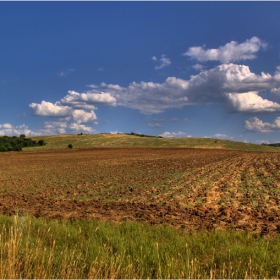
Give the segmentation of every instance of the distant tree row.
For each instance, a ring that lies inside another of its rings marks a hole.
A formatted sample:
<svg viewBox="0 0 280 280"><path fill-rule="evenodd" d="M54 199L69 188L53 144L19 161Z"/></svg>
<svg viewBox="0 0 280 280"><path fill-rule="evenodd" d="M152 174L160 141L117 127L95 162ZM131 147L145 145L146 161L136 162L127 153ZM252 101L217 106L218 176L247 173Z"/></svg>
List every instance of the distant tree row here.
<svg viewBox="0 0 280 280"><path fill-rule="evenodd" d="M15 136L9 137L11 136L4 136L0 137L0 152L15 151L21 151L23 147L41 146L45 145L45 144L44 140L39 140L38 142L29 138L28 138L23 134L22 133L19 137Z"/></svg>
<svg viewBox="0 0 280 280"><path fill-rule="evenodd" d="M160 138L164 138L161 136L154 136L150 135L140 134L132 132L130 133L125 133L126 135L130 135L142 137L149 137Z"/></svg>
<svg viewBox="0 0 280 280"><path fill-rule="evenodd" d="M275 143L269 144L263 143L261 144L267 146L280 147L280 143Z"/></svg>

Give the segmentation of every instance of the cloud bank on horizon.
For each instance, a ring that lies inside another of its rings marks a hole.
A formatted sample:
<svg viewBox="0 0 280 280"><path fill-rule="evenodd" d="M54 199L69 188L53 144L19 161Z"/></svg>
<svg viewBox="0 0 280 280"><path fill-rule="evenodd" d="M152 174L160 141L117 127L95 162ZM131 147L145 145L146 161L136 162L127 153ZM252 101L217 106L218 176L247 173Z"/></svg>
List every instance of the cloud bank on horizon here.
<svg viewBox="0 0 280 280"><path fill-rule="evenodd" d="M93 84L88 86L89 90L79 93L70 88L67 94L54 103L43 100L39 103L28 104L35 116L58 118L56 121L49 121L45 123L45 127L40 131L34 132L34 134L42 134L50 132L65 133L67 128L73 131L95 132L89 124L98 124L98 118L96 112L99 106L123 107L136 110L146 115L152 115L161 113L168 109L202 104L222 104L230 112L246 114L263 113L269 114L280 111L280 104L268 98L271 97L280 99L280 66L276 67L275 72L258 74L251 72L249 66L242 64L235 64L250 60L257 59L257 52L267 50L267 43L255 36L240 43L232 41L216 49L205 49L205 46L191 46L185 53L181 54L183 60L188 58L194 61L194 68L200 72L196 75L192 75L187 80L173 76L167 77L163 83L157 83L149 81L143 81L139 83L133 81L127 86L102 83L98 86ZM247 131L254 131L264 133L268 133L280 127L278 118L272 123L264 123L256 117L252 117L245 122L244 126ZM154 67L157 70L170 66L171 60L163 54L160 59L153 55L152 60L160 64ZM23 129L28 132L28 128L24 127L6 128L2 125L0 132ZM204 69L208 67L204 64L211 61L215 61L221 63L210 69ZM161 135L169 137L183 135L183 132L173 133L166 132ZM262 97L260 93L267 90L267 98ZM149 127L161 127L161 124L154 124Z"/></svg>

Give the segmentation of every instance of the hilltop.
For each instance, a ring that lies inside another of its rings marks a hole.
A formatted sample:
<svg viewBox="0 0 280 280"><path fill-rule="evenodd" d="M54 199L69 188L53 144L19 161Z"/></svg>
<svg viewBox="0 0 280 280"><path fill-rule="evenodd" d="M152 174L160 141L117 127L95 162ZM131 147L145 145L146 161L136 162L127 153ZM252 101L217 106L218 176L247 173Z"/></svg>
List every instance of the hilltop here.
<svg viewBox="0 0 280 280"><path fill-rule="evenodd" d="M246 150L251 151L267 151L276 152L280 151L280 147L275 147L264 145L260 145L249 143L213 138L171 138L153 137L145 135L133 134L110 134L102 133L100 134L68 134L48 136L44 136L32 137L35 141L42 140L47 144L39 147L28 147L23 150L36 150L53 149L60 148L58 149L68 148L68 144L72 144L74 148L83 147L102 147L107 148L142 147L176 148L198 148L221 149Z"/></svg>

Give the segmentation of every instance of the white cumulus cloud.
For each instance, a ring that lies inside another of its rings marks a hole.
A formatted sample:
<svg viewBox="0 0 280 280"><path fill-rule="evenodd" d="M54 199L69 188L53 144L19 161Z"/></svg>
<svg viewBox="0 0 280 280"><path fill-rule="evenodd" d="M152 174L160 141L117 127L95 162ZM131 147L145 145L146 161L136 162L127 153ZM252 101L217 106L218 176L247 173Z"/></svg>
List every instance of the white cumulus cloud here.
<svg viewBox="0 0 280 280"><path fill-rule="evenodd" d="M218 133L214 135L214 138L220 138L218 139L222 138L226 138L225 139L227 138L232 139L234 138L231 136L227 136L229 135L223 134Z"/></svg>
<svg viewBox="0 0 280 280"><path fill-rule="evenodd" d="M121 134L124 133L117 130L115 131L111 131L108 133L113 134Z"/></svg>
<svg viewBox="0 0 280 280"><path fill-rule="evenodd" d="M166 109L171 108L180 108L186 105L216 103L223 103L229 106L231 110L242 112L271 112L278 111L280 108L278 103L262 98L258 93L263 90L269 90L275 88L280 87L280 75L277 74L273 75L262 73L258 75L250 71L249 67L244 65L240 65L230 63L220 65L212 69L203 71L196 75L191 76L189 80L185 80L174 77L168 77L163 83L145 82L136 83L136 82L131 83L127 88L116 85L101 84L117 101L117 105L136 109L145 114L154 114L162 112Z"/></svg>
<svg viewBox="0 0 280 280"><path fill-rule="evenodd" d="M224 138L229 137L225 134L218 134L220 133L216 134L213 136L216 138Z"/></svg>
<svg viewBox="0 0 280 280"><path fill-rule="evenodd" d="M235 93L228 93L227 96L230 105L235 111L244 112L273 112L280 111L280 104L263 98L259 96L257 92L248 92L239 94Z"/></svg>
<svg viewBox="0 0 280 280"><path fill-rule="evenodd" d="M199 74L191 76L188 80L175 77L168 77L163 83L149 82L132 82L127 87L123 87L117 84L109 84L103 83L99 86L92 84L89 91L81 93L72 90L68 91L68 94L53 104L42 100L41 104L33 103L29 105L32 108L35 115L45 116L72 117L75 123L94 123L97 119L94 112L99 104L110 106L121 106L138 110L144 114L155 114L160 113L167 109L174 108L181 108L187 105L219 103L224 103L231 111L244 112L271 112L280 111L280 104L264 98L259 95L259 91L270 90L270 94L276 96L280 95L280 66L278 66L274 75L262 72L260 75L251 72L248 66L229 63L231 61L253 59L258 51L265 48L266 44L256 36L241 43L233 41L221 46L217 49L210 49L206 50L201 47L192 47L184 54L195 58L200 61L215 60L224 63L208 70L203 70L201 63L194 66L197 70L202 70ZM151 59L161 63L156 69L160 69L171 64L170 59L163 55L158 59L155 55Z"/></svg>
<svg viewBox="0 0 280 280"><path fill-rule="evenodd" d="M69 106L76 109L95 109L97 108L91 105L97 104L101 104L105 105L116 106L116 99L108 93L100 92L95 91L97 90L92 90L85 93L79 93L75 91L68 91L68 94L60 100L61 104Z"/></svg>
<svg viewBox="0 0 280 280"><path fill-rule="evenodd" d="M185 91L188 86L188 82L184 80L178 78L172 77L168 77L164 83L143 82L139 83L134 82L130 84L127 88L122 88L122 91L117 90L110 88L106 89L115 97L117 101L117 105L131 108L136 109L145 114L150 114L159 113L168 108L180 108L188 103L188 99L185 95Z"/></svg>
<svg viewBox="0 0 280 280"><path fill-rule="evenodd" d="M224 98L225 94L234 92L237 93L244 93L254 91L258 91L270 89L280 84L280 77L276 76L272 76L269 74L262 73L261 75L257 75L251 72L248 66L243 65L231 64L223 64L216 67L207 71L203 71L197 75L191 77L189 81L189 85L187 95L189 99L195 102L199 101L204 102L212 102L219 99Z"/></svg>
<svg viewBox="0 0 280 280"><path fill-rule="evenodd" d="M69 125L69 129L76 131L86 132L91 133L95 131L92 128L82 124L76 123L72 123Z"/></svg>
<svg viewBox="0 0 280 280"><path fill-rule="evenodd" d="M5 124L0 124L0 129L12 129L12 125L8 123L3 123Z"/></svg>
<svg viewBox="0 0 280 280"><path fill-rule="evenodd" d="M159 135L160 136L161 136L165 138L170 138L187 137L189 138L193 136L187 134L187 133L180 131L176 132L165 132Z"/></svg>
<svg viewBox="0 0 280 280"><path fill-rule="evenodd" d="M44 129L42 129L39 131L41 135L46 135L61 134L65 134L68 126L66 121L48 121L44 123Z"/></svg>
<svg viewBox="0 0 280 280"><path fill-rule="evenodd" d="M168 58L164 55L163 54L159 60L161 62L160 65L155 67L156 70L158 70L170 65L171 63L170 59ZM151 58L155 61L157 61L157 58L154 56Z"/></svg>
<svg viewBox="0 0 280 280"><path fill-rule="evenodd" d="M243 60L253 59L256 57L255 54L257 52L262 48L266 48L267 44L263 42L263 41L256 37L251 37L253 38L247 40L243 43L239 44L235 41L232 41L223 46L221 46L217 49L210 49L206 50L202 47L198 46L194 47L190 47L188 51L184 53L185 56L189 56L192 58L202 62L205 61L219 61L222 63L226 63Z"/></svg>
<svg viewBox="0 0 280 280"><path fill-rule="evenodd" d="M270 90L272 91L270 91L272 96L278 98L280 98L280 87L278 88L274 88Z"/></svg>
<svg viewBox="0 0 280 280"><path fill-rule="evenodd" d="M203 69L204 67L204 66L200 64L196 64L192 66L192 68L199 71Z"/></svg>
<svg viewBox="0 0 280 280"><path fill-rule="evenodd" d="M32 103L28 106L32 108L35 115L43 116L47 116L64 117L69 116L72 112L72 108L69 108L71 107L61 105L59 101L53 104L54 103L43 101L40 103L42 104Z"/></svg>
<svg viewBox="0 0 280 280"><path fill-rule="evenodd" d="M0 123L0 135L17 135L24 134L27 136L33 136L48 135L61 134L66 133L67 126L68 128L67 122L53 121L47 121L46 123L45 121L43 128L38 130L33 130L29 129L27 125L23 124L18 126L14 126L10 124L6 124L2 125Z"/></svg>
<svg viewBox="0 0 280 280"><path fill-rule="evenodd" d="M15 136L17 136L21 134L25 134L26 136L30 135L34 135L37 133L34 133L29 129L27 125L23 124L22 124L18 126L14 126L8 123L3 123L5 124L0 124L0 135Z"/></svg>
<svg viewBox="0 0 280 280"><path fill-rule="evenodd" d="M68 94L55 103L47 102L43 100L40 104L36 103L32 103L28 105L33 109L34 114L40 116L53 117L57 117L61 120L68 121L72 118L74 122L70 125L69 129L78 130L89 132L93 129L80 124L83 123L87 123L98 124L96 115L94 111L98 109L94 106L97 104L100 104L112 106L116 106L116 98L111 95L110 93L100 92L96 90L97 86L93 85L89 85L92 89L85 93L79 93L75 91L68 91ZM58 128L52 128L48 127L43 129L48 135L51 130L58 133L65 133L66 129L62 127ZM113 90L118 90L117 86L108 85ZM45 126L49 126L48 124Z"/></svg>
<svg viewBox="0 0 280 280"><path fill-rule="evenodd" d="M83 110L74 110L73 113L73 119L76 123L80 124L81 123L92 123L97 124L97 117L94 111L87 112Z"/></svg>
<svg viewBox="0 0 280 280"><path fill-rule="evenodd" d="M102 83L99 87L95 85L91 85L92 89L84 93L79 93L75 91L68 91L68 94L55 103L42 101L41 104L33 103L29 105L33 110L35 115L64 117L75 116L75 123L78 119L77 112L73 113L76 110L83 110L87 112L82 122L93 122L96 120L94 110L98 109L95 106L99 104L114 106L122 106L138 110L142 113L147 114L153 114L160 113L169 108L180 108L187 105L197 104L222 103L229 106L230 110L241 112L274 112L280 110L280 105L276 102L271 101L263 98L259 95L259 91L266 90L277 91L280 87L280 75L277 71L274 76L267 73L262 73L258 75L250 71L249 67L244 65L240 65L229 63L220 65L212 69L203 71L196 75L191 76L189 80L186 80L174 77L168 77L163 83L145 82L143 81L139 83L133 82L127 87L122 87L116 84L108 84Z"/></svg>
<svg viewBox="0 0 280 280"><path fill-rule="evenodd" d="M276 130L280 129L280 117L278 117L275 119L273 123L265 122L256 117L253 117L248 120L245 121L245 128L249 131L251 131L265 133L274 132L272 131Z"/></svg>

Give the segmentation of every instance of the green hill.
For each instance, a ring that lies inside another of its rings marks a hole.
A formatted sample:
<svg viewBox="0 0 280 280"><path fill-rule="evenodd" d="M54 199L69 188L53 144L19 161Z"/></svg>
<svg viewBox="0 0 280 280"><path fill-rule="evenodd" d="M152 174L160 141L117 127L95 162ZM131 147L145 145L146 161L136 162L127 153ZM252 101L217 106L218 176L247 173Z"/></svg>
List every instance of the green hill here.
<svg viewBox="0 0 280 280"><path fill-rule="evenodd" d="M155 147L178 148L201 148L222 149L226 149L260 151L280 151L280 147L276 147L233 141L220 139L206 138L171 138L149 137L142 135L116 134L85 134L81 135L73 134L64 134L66 135L43 136L33 137L31 138L37 141L43 139L46 145L38 147L28 147L23 150L34 150L57 149L55 148L64 149L68 149L68 145L72 143L73 148L84 147L112 147L116 148L121 147Z"/></svg>

